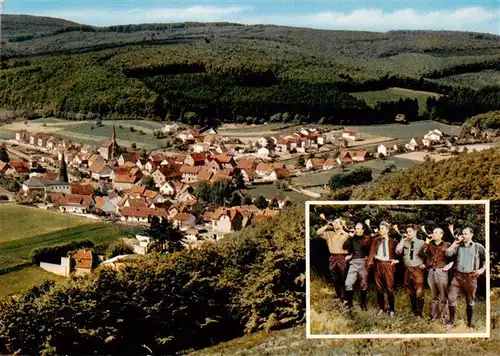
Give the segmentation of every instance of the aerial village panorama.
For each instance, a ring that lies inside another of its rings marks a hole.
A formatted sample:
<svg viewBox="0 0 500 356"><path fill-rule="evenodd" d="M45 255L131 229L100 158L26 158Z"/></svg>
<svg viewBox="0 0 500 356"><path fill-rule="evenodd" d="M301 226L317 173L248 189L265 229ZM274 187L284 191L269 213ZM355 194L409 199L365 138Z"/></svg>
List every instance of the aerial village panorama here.
<svg viewBox="0 0 500 356"><path fill-rule="evenodd" d="M306 239L320 252L311 256L314 293L310 295L315 306L312 327L320 332L355 334L360 329L392 333L410 327L423 333L447 332L444 327L413 318L404 294L403 267L398 267L396 289L397 318L342 311L332 319L330 311L340 309L333 297L327 243L315 233L343 213L351 234L357 221L379 223L393 215L366 207L359 215L336 206L305 215L307 201L491 200L490 252L492 310L498 306L500 165L500 37L490 27L496 13L487 7L469 11L484 20L461 23L461 28L399 22L399 11L388 9L365 20L384 19L384 25L339 28L308 23L250 24L230 14L257 10L229 7L220 22L189 15L214 8L195 8L148 11L149 17L130 18L143 13L125 4L123 10L101 10L114 4L104 0L100 10L82 18L68 9L50 17L33 2L20 9L6 1L1 19L0 84L0 354L252 354L355 354L462 354L467 342L458 339L433 345L432 340L404 340L393 343L386 340L306 340ZM414 216L427 220L426 227L452 221L435 210L401 210L396 211L408 225ZM492 317L492 338L476 343L473 354L494 354L499 327ZM484 218L485 213L453 212L456 226ZM452 20L470 12L447 8L436 14ZM375 285L370 276L368 302L376 305ZM477 309L486 310L486 296L480 295ZM463 319L466 304L459 304L458 316ZM470 332L460 323L452 332ZM485 246L486 232L477 234Z"/></svg>

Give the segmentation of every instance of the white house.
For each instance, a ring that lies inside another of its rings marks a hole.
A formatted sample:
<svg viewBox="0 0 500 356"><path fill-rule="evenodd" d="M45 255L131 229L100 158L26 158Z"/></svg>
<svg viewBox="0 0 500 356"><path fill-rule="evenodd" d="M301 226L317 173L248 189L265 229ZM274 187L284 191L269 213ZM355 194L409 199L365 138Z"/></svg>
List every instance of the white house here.
<svg viewBox="0 0 500 356"><path fill-rule="evenodd" d="M275 145L274 144L274 140L270 137L267 136L259 138L258 142L261 147L266 147Z"/></svg>
<svg viewBox="0 0 500 356"><path fill-rule="evenodd" d="M354 141L358 140L360 136L359 133L359 132L352 130L347 130L342 133L342 137L350 140Z"/></svg>
<svg viewBox="0 0 500 356"><path fill-rule="evenodd" d="M413 151L421 149L424 147L424 143L422 139L417 137L415 137L411 139L409 143L405 145L405 148L408 150Z"/></svg>
<svg viewBox="0 0 500 356"><path fill-rule="evenodd" d="M436 129L433 130L428 132L424 137L424 139L434 142L438 142L442 140L444 138L444 134L440 130Z"/></svg>
<svg viewBox="0 0 500 356"><path fill-rule="evenodd" d="M394 151L393 147L390 147L383 144L382 144L377 147L377 152L378 154L382 154L384 156L388 156L394 153Z"/></svg>
<svg viewBox="0 0 500 356"><path fill-rule="evenodd" d="M194 153L208 152L210 149L210 145L206 143L197 143L192 145L192 149Z"/></svg>
<svg viewBox="0 0 500 356"><path fill-rule="evenodd" d="M175 132L179 129L179 125L175 123L171 123L173 124L165 124L165 126L163 128L163 132L168 133Z"/></svg>
<svg viewBox="0 0 500 356"><path fill-rule="evenodd" d="M315 169L323 169L323 166L325 162L325 159L321 158L311 158L313 159L308 159L306 163L306 167L308 170Z"/></svg>
<svg viewBox="0 0 500 356"><path fill-rule="evenodd" d="M272 154L272 151L265 147L261 147L262 148L258 149L257 154L259 157L265 158L269 158Z"/></svg>
<svg viewBox="0 0 500 356"><path fill-rule="evenodd" d="M183 230L194 227L195 225L195 219L194 215L185 213L177 213L172 219L174 227L178 227L179 229Z"/></svg>

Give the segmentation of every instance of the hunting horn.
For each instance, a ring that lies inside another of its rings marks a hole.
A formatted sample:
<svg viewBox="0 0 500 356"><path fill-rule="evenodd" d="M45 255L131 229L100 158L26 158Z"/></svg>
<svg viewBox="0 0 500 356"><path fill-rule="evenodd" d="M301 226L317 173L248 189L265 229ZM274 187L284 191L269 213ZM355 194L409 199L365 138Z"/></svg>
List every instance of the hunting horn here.
<svg viewBox="0 0 500 356"><path fill-rule="evenodd" d="M460 237L461 235L459 230L457 233L455 233L454 228L454 224L450 224L449 227L449 231L451 232L452 236L454 239L455 240L460 241Z"/></svg>
<svg viewBox="0 0 500 356"><path fill-rule="evenodd" d="M406 234L400 232L398 228L398 226L399 225L396 224L392 225L392 227L401 237L406 238Z"/></svg>
<svg viewBox="0 0 500 356"><path fill-rule="evenodd" d="M425 230L425 225L422 225L420 228L421 231L428 237L432 239L433 237L427 233L426 228Z"/></svg>

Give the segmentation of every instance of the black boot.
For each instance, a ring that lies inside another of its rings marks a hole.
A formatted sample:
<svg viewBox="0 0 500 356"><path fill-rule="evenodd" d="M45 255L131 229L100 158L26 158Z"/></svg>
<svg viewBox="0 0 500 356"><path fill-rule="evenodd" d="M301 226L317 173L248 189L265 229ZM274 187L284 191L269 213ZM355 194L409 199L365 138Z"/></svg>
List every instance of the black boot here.
<svg viewBox="0 0 500 356"><path fill-rule="evenodd" d="M383 293L379 292L377 292L377 298L379 309L380 310L384 311L385 300L384 302L384 297Z"/></svg>
<svg viewBox="0 0 500 356"><path fill-rule="evenodd" d="M335 289L336 298L338 299L342 299L342 287L339 283L335 283L334 289Z"/></svg>
<svg viewBox="0 0 500 356"><path fill-rule="evenodd" d="M412 310L412 312L416 315L417 315L417 311L418 309L417 304L417 300L415 295L410 295L410 299Z"/></svg>
<svg viewBox="0 0 500 356"><path fill-rule="evenodd" d="M466 308L467 322L467 326L470 328L472 328L473 311L473 307L468 305Z"/></svg>
<svg viewBox="0 0 500 356"><path fill-rule="evenodd" d="M348 291L346 290L344 294L345 302L345 306L348 310L349 309L353 307L353 291Z"/></svg>
<svg viewBox="0 0 500 356"><path fill-rule="evenodd" d="M394 295L388 295L389 312L394 312L395 306L395 300Z"/></svg>
<svg viewBox="0 0 500 356"><path fill-rule="evenodd" d="M416 301L417 308L416 311L416 315L420 317L423 317L423 313L425 301L423 296L422 298L417 298Z"/></svg>
<svg viewBox="0 0 500 356"><path fill-rule="evenodd" d="M449 306L449 310L450 318L446 325L447 328L450 328L454 326L456 313L456 306Z"/></svg>
<svg viewBox="0 0 500 356"><path fill-rule="evenodd" d="M367 309L367 290L361 290L361 298L360 300L361 308L364 311L368 310Z"/></svg>

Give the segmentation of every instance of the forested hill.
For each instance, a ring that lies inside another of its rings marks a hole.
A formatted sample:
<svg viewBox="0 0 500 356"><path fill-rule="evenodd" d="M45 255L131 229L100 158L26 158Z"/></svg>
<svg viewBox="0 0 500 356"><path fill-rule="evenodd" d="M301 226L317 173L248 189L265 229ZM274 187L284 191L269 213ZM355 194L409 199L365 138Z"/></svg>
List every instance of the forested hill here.
<svg viewBox="0 0 500 356"><path fill-rule="evenodd" d="M54 285L47 283L15 298L0 301L0 353L39 354L141 354L147 351L154 354L169 354L201 348L248 333L263 330L281 329L296 325L303 325L305 308L304 243L305 231L304 206L296 205L287 208L276 218L240 232L234 236L195 250L165 255L151 255L137 266L116 271L102 270L90 276L75 278ZM498 286L498 260L499 244L498 215L500 148L476 153L470 153L438 163L431 162L404 172L391 174L356 191L352 198L359 199L493 199L491 218L492 286ZM487 341L487 349L495 348ZM383 344L378 352L385 353ZM463 340L464 345L470 344L470 340ZM429 195L421 196L420 190Z"/></svg>
<svg viewBox="0 0 500 356"><path fill-rule="evenodd" d="M500 76L500 36L488 34L441 31L390 31L385 33L353 31L332 31L265 25L249 26L231 23L186 23L127 25L96 27L55 19L3 14L0 107L26 109L26 116L51 115L72 119L91 119L97 116L120 118L142 117L179 119L187 123L206 123L213 120L254 122L294 120L302 122L345 123L377 123L392 122L396 113L404 113L411 120L423 115L441 121L461 123L471 116L500 108L499 80ZM389 96L378 103L350 93L379 91L393 87L400 87L415 90L413 96ZM435 93L444 94L438 101Z"/></svg>

